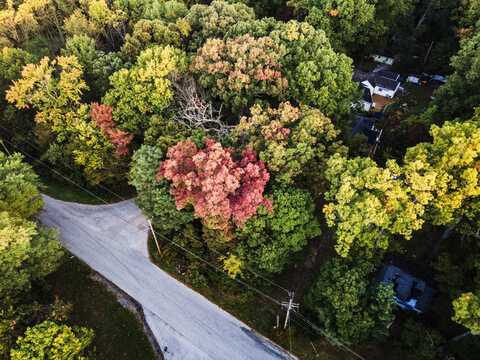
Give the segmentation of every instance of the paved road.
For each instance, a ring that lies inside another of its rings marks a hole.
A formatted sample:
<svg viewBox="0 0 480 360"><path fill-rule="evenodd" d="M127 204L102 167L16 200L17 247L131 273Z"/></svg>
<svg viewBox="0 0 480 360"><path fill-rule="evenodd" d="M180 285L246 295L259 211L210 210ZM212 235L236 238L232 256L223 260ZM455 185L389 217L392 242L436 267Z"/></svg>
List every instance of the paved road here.
<svg viewBox="0 0 480 360"><path fill-rule="evenodd" d="M261 360L296 359L286 351L261 336L256 334L246 325L200 295L173 278L149 261L147 247L147 221L132 200L110 205L94 206L63 202L44 196L45 206L39 218L46 225L60 230L62 242L67 249L136 300L143 307L146 319L150 327L162 348L168 347L164 354L165 359L208 360Z"/></svg>

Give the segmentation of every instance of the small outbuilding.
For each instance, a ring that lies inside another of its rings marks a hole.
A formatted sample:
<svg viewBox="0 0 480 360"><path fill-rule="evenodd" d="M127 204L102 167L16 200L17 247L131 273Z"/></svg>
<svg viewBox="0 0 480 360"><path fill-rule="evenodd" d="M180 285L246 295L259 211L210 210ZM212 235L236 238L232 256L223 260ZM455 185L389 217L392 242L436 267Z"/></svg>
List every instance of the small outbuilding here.
<svg viewBox="0 0 480 360"><path fill-rule="evenodd" d="M371 56L375 62L387 65L392 66L394 62L394 59L390 57L375 54Z"/></svg>

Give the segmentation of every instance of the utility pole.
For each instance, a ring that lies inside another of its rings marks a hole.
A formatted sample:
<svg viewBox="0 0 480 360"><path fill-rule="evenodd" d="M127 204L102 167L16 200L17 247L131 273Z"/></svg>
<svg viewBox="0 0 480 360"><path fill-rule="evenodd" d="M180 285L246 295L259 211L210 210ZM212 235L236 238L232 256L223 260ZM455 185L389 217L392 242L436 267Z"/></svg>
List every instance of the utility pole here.
<svg viewBox="0 0 480 360"><path fill-rule="evenodd" d="M288 325L290 318L290 312L293 310L298 310L299 306L299 304L293 302L294 296L294 292L292 291L288 293L289 295L289 301L287 302L283 302L282 301L281 306L287 309L287 312L284 325L284 329L286 329Z"/></svg>
<svg viewBox="0 0 480 360"><path fill-rule="evenodd" d="M159 255L161 255L161 252L157 237L152 225L151 221L148 218L148 223L152 234L154 238Z"/></svg>

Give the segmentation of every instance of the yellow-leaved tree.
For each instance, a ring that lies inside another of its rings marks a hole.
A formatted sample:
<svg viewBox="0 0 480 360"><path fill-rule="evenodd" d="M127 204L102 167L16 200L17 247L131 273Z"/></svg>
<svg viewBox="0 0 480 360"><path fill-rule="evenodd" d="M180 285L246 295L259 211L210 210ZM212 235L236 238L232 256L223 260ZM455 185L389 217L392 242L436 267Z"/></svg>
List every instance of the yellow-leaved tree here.
<svg viewBox="0 0 480 360"><path fill-rule="evenodd" d="M425 203L414 200L414 194L409 187L405 186L400 166L394 161L387 162L386 167L382 168L369 158L360 158L348 159L337 154L330 158L327 163L326 178L330 185L329 191L324 195L329 202L323 208L328 225L335 228L336 240L335 249L340 256L347 257L352 247L359 247L368 251L376 249L387 249L392 235L401 235L407 239L411 238L414 231L420 229L424 223L423 216L425 209Z"/></svg>
<svg viewBox="0 0 480 360"><path fill-rule="evenodd" d="M115 167L120 165L116 158L112 156L113 146L101 128L90 116L90 106L81 102L82 94L88 87L83 79L83 71L75 56L60 56L51 60L46 56L37 64L27 64L22 71L22 77L14 82L6 94L6 99L20 109L32 108L36 110L35 120L38 126L48 135L43 139L44 145L49 145L45 158L57 165L65 165L65 155L77 166L81 168L88 182L96 184L116 175Z"/></svg>

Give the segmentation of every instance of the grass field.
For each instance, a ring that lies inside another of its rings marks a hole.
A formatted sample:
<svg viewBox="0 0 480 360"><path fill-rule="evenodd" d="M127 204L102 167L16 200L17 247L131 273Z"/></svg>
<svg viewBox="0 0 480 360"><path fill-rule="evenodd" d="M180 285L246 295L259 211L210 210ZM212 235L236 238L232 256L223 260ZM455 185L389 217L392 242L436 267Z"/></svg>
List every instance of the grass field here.
<svg viewBox="0 0 480 360"><path fill-rule="evenodd" d="M70 320L73 324L91 328L95 331L94 345L97 360L149 360L154 359L154 353L148 340L134 314L120 305L115 296L100 283L90 278L92 271L85 265L75 258L69 258L56 272L47 278L47 283L52 289L54 295L69 303L73 304L73 310Z"/></svg>

